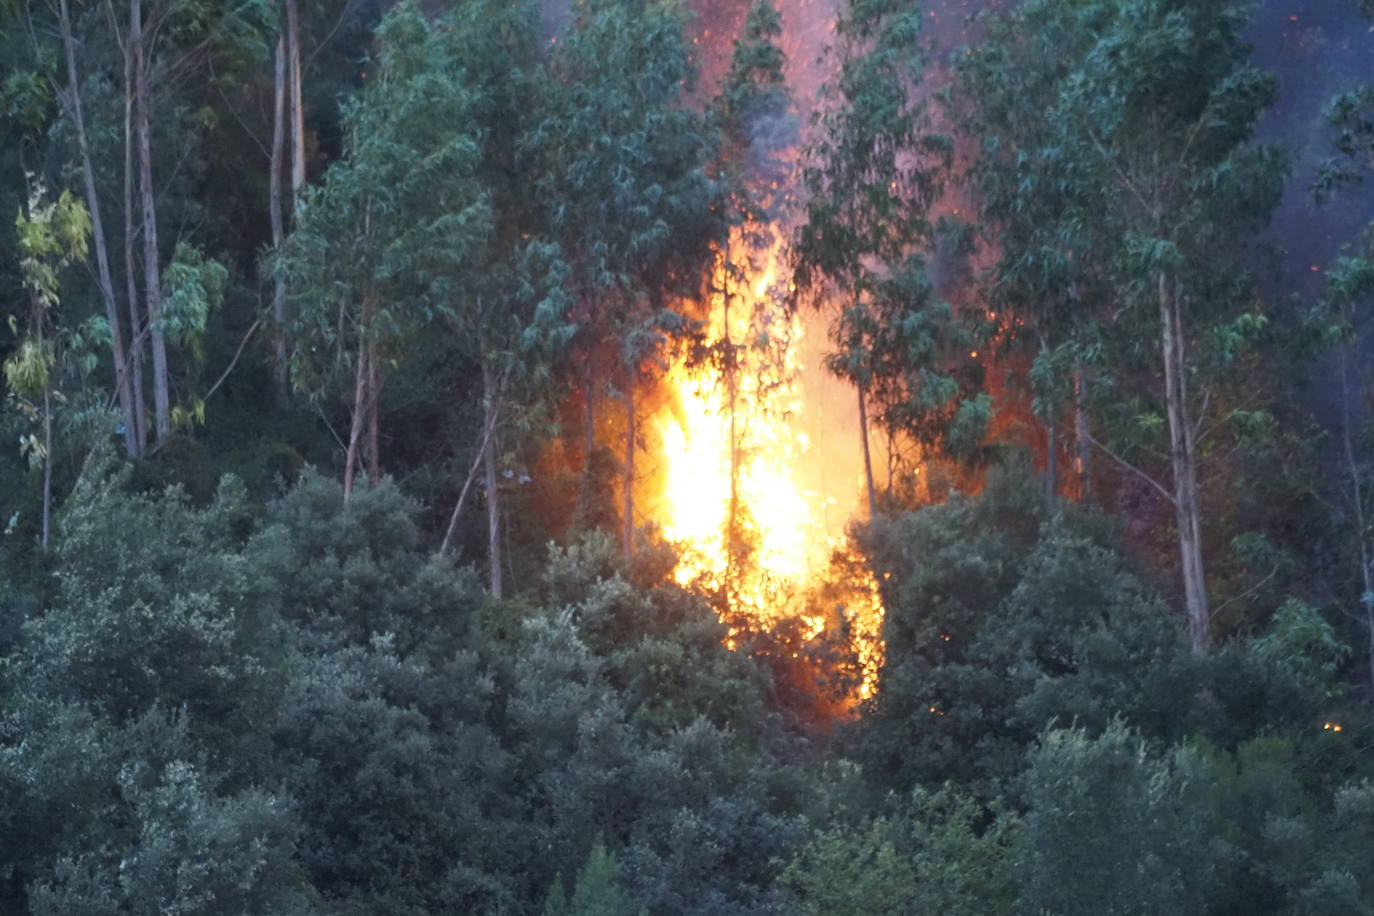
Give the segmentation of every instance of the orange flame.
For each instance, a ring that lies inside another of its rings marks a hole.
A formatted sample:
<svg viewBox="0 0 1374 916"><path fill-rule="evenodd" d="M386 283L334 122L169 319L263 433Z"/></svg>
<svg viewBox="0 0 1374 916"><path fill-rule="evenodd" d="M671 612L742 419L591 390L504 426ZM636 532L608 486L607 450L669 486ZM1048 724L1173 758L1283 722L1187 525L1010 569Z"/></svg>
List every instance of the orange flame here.
<svg viewBox="0 0 1374 916"><path fill-rule="evenodd" d="M707 351L718 355L695 366L684 356L672 364L665 380L672 406L655 418L664 463L657 515L667 537L684 547L675 576L682 585L693 583L728 596L731 611L766 627L786 617L800 618L806 638L815 639L838 621L808 605L805 594L827 575L834 552L848 549L843 525L859 511L862 481L857 438L847 410L835 410L833 404L854 395L823 369L824 335L806 326L803 315L788 309L782 281L786 254L781 232L753 229L750 235L766 235L766 243L751 250L745 231L734 232L727 252L751 252L747 266L717 263L707 325ZM870 694L881 659L881 604L871 575L850 585L841 615L862 670L861 698Z"/></svg>

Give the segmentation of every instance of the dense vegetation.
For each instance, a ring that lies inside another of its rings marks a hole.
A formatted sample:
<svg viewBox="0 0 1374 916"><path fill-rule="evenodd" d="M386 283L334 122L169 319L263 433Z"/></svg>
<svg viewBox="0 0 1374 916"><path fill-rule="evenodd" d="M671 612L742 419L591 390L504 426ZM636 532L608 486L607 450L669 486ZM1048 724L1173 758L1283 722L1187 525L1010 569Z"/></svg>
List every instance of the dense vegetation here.
<svg viewBox="0 0 1374 916"><path fill-rule="evenodd" d="M1229 0L1031 0L981 20L970 48L934 47L917 8L892 0L857 0L843 9L814 119L804 131L787 94L779 12L762 0L748 14L718 86L697 85L689 13L675 2L584 0L563 11L533 3L250 0L33 0L0 4L0 211L19 214L0 242L5 400L0 426L0 912L20 914L912 914L1374 913L1374 493L1367 307L1374 297L1372 240L1352 237L1314 300L1271 293L1264 231L1284 189L1307 180L1320 201L1340 200L1374 165L1374 88L1351 86L1327 111L1331 158L1315 177L1293 175L1289 150L1254 139L1277 88L1240 39L1250 9ZM637 417L669 352L734 367L739 343L708 347L696 303L711 274L747 272L749 255L729 248L763 224L792 226L796 308L830 307L833 371L861 392L863 435L894 444L886 476L867 470L870 513L815 602L840 602L857 568L881 585L886 659L866 700L840 613L817 639L788 626L754 632L720 594L674 581L675 548L641 521L633 501ZM797 199L780 190L798 141Z"/></svg>

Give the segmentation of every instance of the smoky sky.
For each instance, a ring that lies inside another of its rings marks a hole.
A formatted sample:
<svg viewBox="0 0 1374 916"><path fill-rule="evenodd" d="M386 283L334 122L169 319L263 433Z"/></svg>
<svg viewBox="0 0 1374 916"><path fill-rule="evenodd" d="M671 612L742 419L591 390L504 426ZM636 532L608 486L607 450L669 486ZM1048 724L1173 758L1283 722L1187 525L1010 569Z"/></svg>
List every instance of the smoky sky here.
<svg viewBox="0 0 1374 916"><path fill-rule="evenodd" d="M1268 295L1284 296L1296 293L1308 302L1320 294L1323 274L1344 247L1358 242L1365 226L1374 218L1374 181L1345 192L1319 208L1309 191L1318 165L1333 153L1324 117L1325 108L1334 94L1374 80L1374 35L1355 0L1269 0L1256 6L1253 21L1243 37L1253 48L1253 62L1278 77L1280 100L1259 125L1256 139L1286 147L1293 158L1293 170L1283 199L1265 239L1280 256L1261 266L1262 281ZM932 0L926 3L928 34L946 50L978 40L974 14L1002 11L1014 5L1014 0Z"/></svg>
<svg viewBox="0 0 1374 916"><path fill-rule="evenodd" d="M1286 147L1293 158L1292 176L1264 241L1269 251L1255 258L1265 297L1277 300L1297 294L1304 303L1320 295L1324 273L1343 248L1358 243L1364 228L1374 217L1374 179L1318 207L1309 191L1318 165L1333 152L1323 116L1330 98L1363 82L1374 82L1374 33L1358 8L1358 0L1266 0L1257 4L1244 40L1252 45L1254 62L1278 77L1280 98L1258 127L1257 140ZM790 69L817 70L818 78L802 80L800 108L807 107L827 66L819 61L840 0L774 0L783 17ZM731 45L752 0L690 0L695 16L692 33L694 55L703 73L702 91L709 92L728 64ZM929 0L921 5L927 36L945 53L978 40L977 17L1011 9L1017 0Z"/></svg>

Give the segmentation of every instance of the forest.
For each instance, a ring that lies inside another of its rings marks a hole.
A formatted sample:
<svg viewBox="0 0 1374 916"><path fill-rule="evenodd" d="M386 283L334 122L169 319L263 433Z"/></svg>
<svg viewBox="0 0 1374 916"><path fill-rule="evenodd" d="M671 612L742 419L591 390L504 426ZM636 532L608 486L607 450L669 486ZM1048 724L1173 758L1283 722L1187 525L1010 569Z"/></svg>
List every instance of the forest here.
<svg viewBox="0 0 1374 916"><path fill-rule="evenodd" d="M1374 182L1374 0L0 0L0 913L33 916L470 913L521 916L1374 914Z"/></svg>

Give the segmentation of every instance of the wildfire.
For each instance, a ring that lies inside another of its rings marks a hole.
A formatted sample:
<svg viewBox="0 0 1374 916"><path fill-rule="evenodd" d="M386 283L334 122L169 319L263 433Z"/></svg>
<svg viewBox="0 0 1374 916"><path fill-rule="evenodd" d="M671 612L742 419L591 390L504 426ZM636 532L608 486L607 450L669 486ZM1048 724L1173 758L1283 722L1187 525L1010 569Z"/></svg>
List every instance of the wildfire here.
<svg viewBox="0 0 1374 916"><path fill-rule="evenodd" d="M675 575L681 584L693 583L726 596L731 612L766 627L788 617L799 618L806 638L817 639L831 626L842 626L860 661L863 697L871 692L881 658L881 606L871 574L850 571L841 606L819 612L807 596L829 574L834 553L848 549L843 525L859 511L861 479L854 427L839 398L853 396L823 368L824 334L810 334L803 315L788 308L782 280L785 254L781 232L766 232L767 243L752 246L741 229L719 259L710 297L705 360L684 355L671 366L665 381L672 405L655 419L664 467L656 513L666 535L684 547Z"/></svg>

